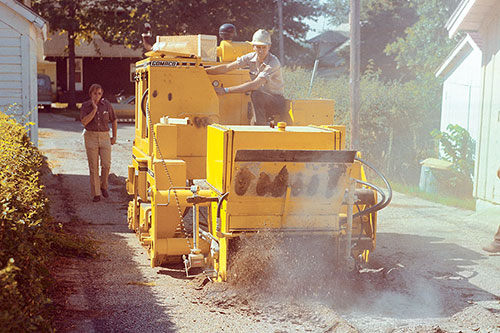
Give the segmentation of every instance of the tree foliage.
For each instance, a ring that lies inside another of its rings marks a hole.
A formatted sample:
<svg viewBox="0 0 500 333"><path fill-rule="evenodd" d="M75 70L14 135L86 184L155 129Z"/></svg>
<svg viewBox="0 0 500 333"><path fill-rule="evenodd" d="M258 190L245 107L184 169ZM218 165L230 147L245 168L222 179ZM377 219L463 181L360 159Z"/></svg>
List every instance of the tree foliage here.
<svg viewBox="0 0 500 333"><path fill-rule="evenodd" d="M437 68L444 60L456 43L456 40L450 39L444 26L458 4L459 0L416 0L410 4L415 7L418 17L418 21L414 24L405 28L405 37L400 37L386 47L385 52L394 55L399 68L407 68L417 75L422 77L434 72Z"/></svg>
<svg viewBox="0 0 500 333"><path fill-rule="evenodd" d="M423 77L435 71L437 67L448 54L454 43L448 36L444 25L457 5L459 0L366 0L361 2L361 59L363 67L367 65L369 60L373 59L376 66L382 69L383 78L396 79L402 78L406 80L416 77ZM349 11L349 0L330 0L326 5L333 24L347 22Z"/></svg>
<svg viewBox="0 0 500 333"><path fill-rule="evenodd" d="M441 98L440 86L438 81L411 80L406 82L392 81L384 82L379 78L380 72L370 67L362 76L360 83L361 95L359 134L360 138L360 150L364 157L390 178L406 184L418 184L420 169L420 161L434 154L435 143L429 133L439 126L439 117L436 116ZM349 79L347 75L329 79L317 78L314 82L311 95L307 94L311 73L302 69L284 71L285 89L286 98L296 99L311 98L329 98L335 100L335 124L345 124L349 133L350 113Z"/></svg>
<svg viewBox="0 0 500 333"><path fill-rule="evenodd" d="M106 21L110 22L112 18L108 15L113 12L102 10L98 1L88 0L81 0L77 1L69 0L32 0L32 8L49 22L50 29L55 32L67 33L68 41L67 45L69 62L69 101L70 107L74 107L76 103L75 90L75 45L80 39L84 39L88 41L92 40L93 35L98 32L98 22ZM122 0L117 0L112 2L114 8L121 8L124 3Z"/></svg>
<svg viewBox="0 0 500 333"><path fill-rule="evenodd" d="M76 43L81 39L91 41L94 35L98 34L106 41L112 44L119 44L134 48L141 48L141 36L146 22L151 24L154 34L159 35L203 34L217 34L219 26L224 23L234 23L237 27L240 40L249 40L256 29L265 28L272 32L278 29L278 16L276 0L254 0L250 10L247 2L224 0L151 0L147 1L127 0L82 0L78 1L68 0L33 0L32 5L34 10L47 20L52 31L68 32L69 80L69 98L70 106L75 104L74 52ZM317 17L320 13L320 5L315 0L291 0L283 2L284 43L288 58L295 58L306 50L299 43L304 40L308 26L303 22L305 18ZM277 32L272 37L277 45Z"/></svg>
<svg viewBox="0 0 500 333"><path fill-rule="evenodd" d="M272 32L278 32L278 16L276 0L253 0L250 10L247 2L224 0L161 0L142 1L126 0L121 8L116 9L115 0L102 0L102 6L114 10L115 17L112 21L104 20L98 22L98 31L106 41L117 44L123 44L136 48L141 46L141 35L145 22L150 23L154 34L159 35L206 34L217 35L220 24L227 23L232 23L237 27L238 33L237 40L250 40L254 32L260 28L268 29ZM316 1L310 0L292 0L283 2L283 20L285 40L285 48L289 55L301 48L297 41L303 40L308 29L303 20L309 17L316 17L320 12L320 7ZM273 33L273 44L277 45L278 33Z"/></svg>

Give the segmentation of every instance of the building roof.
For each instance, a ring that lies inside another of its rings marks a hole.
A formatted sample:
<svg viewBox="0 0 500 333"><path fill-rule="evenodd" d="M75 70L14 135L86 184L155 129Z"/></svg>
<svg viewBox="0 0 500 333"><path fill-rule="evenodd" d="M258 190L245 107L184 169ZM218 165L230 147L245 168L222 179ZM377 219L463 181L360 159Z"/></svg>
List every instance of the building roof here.
<svg viewBox="0 0 500 333"><path fill-rule="evenodd" d="M448 21L445 26L449 33L450 38L454 36L459 31L478 31L485 18L491 11L492 7L496 4L497 0L462 0Z"/></svg>
<svg viewBox="0 0 500 333"><path fill-rule="evenodd" d="M44 41L47 37L48 26L48 22L28 7L21 3L17 1L13 0L0 0L0 2L14 11L31 23L35 25L41 31Z"/></svg>
<svg viewBox="0 0 500 333"><path fill-rule="evenodd" d="M478 33L472 33L466 35L457 45L451 52L435 73L436 77L445 76L449 73L454 70L457 65L474 50L481 51L481 47L477 44L479 43L482 47L482 40ZM474 38L473 39L472 34L475 34Z"/></svg>
<svg viewBox="0 0 500 333"><path fill-rule="evenodd" d="M95 35L92 41L88 42L84 40L77 41L75 48L75 56L78 57L114 58L137 58L142 57L142 50L140 49L135 50L122 45L113 45L106 42L99 35ZM53 57L68 57L67 42L67 33L52 33L44 44L45 54L44 54L46 58Z"/></svg>
<svg viewBox="0 0 500 333"><path fill-rule="evenodd" d="M322 43L333 44L338 45L344 43L348 38L349 40L349 32L339 31L326 31L308 40L307 42L312 43Z"/></svg>

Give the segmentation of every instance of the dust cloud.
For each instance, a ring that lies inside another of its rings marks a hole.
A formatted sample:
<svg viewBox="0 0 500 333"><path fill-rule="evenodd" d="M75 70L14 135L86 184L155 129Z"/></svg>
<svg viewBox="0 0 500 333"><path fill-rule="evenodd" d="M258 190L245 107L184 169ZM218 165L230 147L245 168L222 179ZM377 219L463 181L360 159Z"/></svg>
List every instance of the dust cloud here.
<svg viewBox="0 0 500 333"><path fill-rule="evenodd" d="M349 270L337 252L337 245L333 237L304 235L294 235L273 231L261 231L240 238L232 248L229 265L228 282L232 287L247 298L265 300L286 300L300 303L321 304L347 316L385 316L397 318L440 317L443 313L443 301L440 297L441 293L431 281L419 278L408 272L402 264L391 268L383 267L358 271Z"/></svg>

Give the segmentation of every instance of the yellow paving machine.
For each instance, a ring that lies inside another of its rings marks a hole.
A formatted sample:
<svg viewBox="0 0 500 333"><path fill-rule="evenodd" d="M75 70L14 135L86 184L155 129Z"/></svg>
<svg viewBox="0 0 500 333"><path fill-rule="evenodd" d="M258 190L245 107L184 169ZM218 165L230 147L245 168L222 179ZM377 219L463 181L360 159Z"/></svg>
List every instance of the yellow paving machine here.
<svg viewBox="0 0 500 333"><path fill-rule="evenodd" d="M157 37L157 48L136 64L135 138L133 143L132 162L128 169L127 190L132 197L128 209L128 227L136 232L141 242L148 250L152 267L183 259L187 275L194 267L201 267L209 276L225 282L232 251L231 243L243 235L260 231L277 231L285 233L329 237L336 246L339 260L349 260L358 263L366 262L376 245L377 212L391 201L390 187L387 181L388 195L380 188L366 181L363 162L356 151L345 150L346 131L343 125L334 125L334 100L291 100L287 102L293 124L287 124L277 119L269 126L252 126L253 108L248 94L217 95L213 87L237 85L250 80L248 69L241 69L220 75L208 75L204 68L234 58L237 53L249 50L236 42L225 42L223 52L217 52L215 35Z"/></svg>

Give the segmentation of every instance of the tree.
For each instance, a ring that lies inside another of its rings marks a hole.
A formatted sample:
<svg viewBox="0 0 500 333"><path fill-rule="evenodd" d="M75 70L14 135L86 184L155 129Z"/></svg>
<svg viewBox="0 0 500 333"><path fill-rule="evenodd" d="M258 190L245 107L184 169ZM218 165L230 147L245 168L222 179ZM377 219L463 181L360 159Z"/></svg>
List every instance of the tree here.
<svg viewBox="0 0 500 333"><path fill-rule="evenodd" d="M58 31L63 33L67 33L68 41L67 47L69 62L69 88L68 86L69 98L68 103L70 108L74 108L76 104L75 87L75 44L80 39L91 41L93 37L98 31L98 22L110 20L109 14L113 12L102 10L100 3L92 0L81 0L77 1L71 0L32 0L32 8L49 22L50 29L54 32ZM120 0L110 1L107 8L122 8L127 2ZM112 3L113 7L109 7Z"/></svg>
<svg viewBox="0 0 500 333"><path fill-rule="evenodd" d="M371 63L382 70L382 77L387 78L401 78L402 72L395 72L396 64L393 55L387 55L384 51L387 44L394 41L399 37L403 37L405 28L416 21L415 11L408 6L408 1L404 0L363 0L360 13L361 27L360 38L361 36L361 68L365 68ZM326 5L326 11L330 16L331 23L335 25L348 22L349 10L349 0L330 0ZM349 56L347 52L344 56L347 63Z"/></svg>
<svg viewBox="0 0 500 333"><path fill-rule="evenodd" d="M227 22L237 25L240 40L249 40L256 29L261 28L277 31L277 6L275 0L255 0L250 11L246 2L236 2L228 0L119 0L32 0L32 8L48 21L52 31L66 32L68 36L69 80L69 107L75 107L75 44L80 38L90 42L96 33L112 44L120 44L135 48L140 47L144 23L149 22L157 35L203 34L217 34L220 25ZM289 50L288 55L299 54L298 50L304 50L297 41L305 38L308 27L302 20L307 17L314 17L320 14L320 7L315 0L290 0L285 2L283 10L285 33L285 47ZM277 42L277 32L273 37Z"/></svg>
<svg viewBox="0 0 500 333"><path fill-rule="evenodd" d="M224 0L166 0L136 1L130 0L125 2L121 8L115 10L116 19L109 21L98 21L98 29L106 41L118 44L124 44L135 48L140 47L141 35L144 23L149 22L155 35L206 34L217 34L220 25L224 23L233 23L238 29L238 40L250 40L254 32L260 28L268 29L273 33L273 43L277 44L278 39L277 28L278 16L276 0L253 0L251 10L247 2ZM297 54L299 50L304 50L298 42L304 39L309 26L303 23L304 18L317 17L320 13L321 8L317 1L309 0L290 0L283 3L283 21L285 33L285 46L288 56ZM115 0L105 0L101 2L105 8L115 6Z"/></svg>
<svg viewBox="0 0 500 333"><path fill-rule="evenodd" d="M459 1L457 0L366 0L362 2L361 17L361 51L362 65L366 66L370 58L374 60L375 66L380 67L384 78L399 78L407 80L417 76L422 77L426 73L433 73L449 52L454 42L448 38L444 25ZM330 15L333 24L347 22L349 10L349 0L330 0L327 4L327 10Z"/></svg>
<svg viewBox="0 0 500 333"><path fill-rule="evenodd" d="M432 76L434 72L444 60L451 50L456 44L456 39L450 39L444 26L458 4L459 0L419 0L415 2L416 12L418 16L418 21L405 29L405 36L396 39L397 40L386 46L385 53L394 55L399 68L407 68L413 72L418 77L427 77Z"/></svg>

